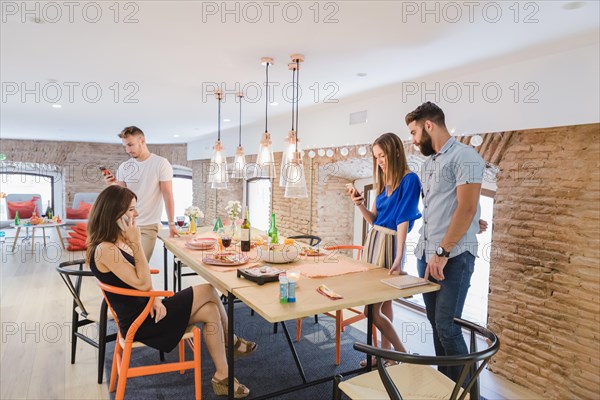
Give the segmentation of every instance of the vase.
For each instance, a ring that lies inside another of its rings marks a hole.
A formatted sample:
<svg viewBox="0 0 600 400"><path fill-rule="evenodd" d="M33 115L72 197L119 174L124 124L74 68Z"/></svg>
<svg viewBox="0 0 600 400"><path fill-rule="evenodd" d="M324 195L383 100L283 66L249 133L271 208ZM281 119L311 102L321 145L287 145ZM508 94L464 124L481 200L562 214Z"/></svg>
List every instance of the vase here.
<svg viewBox="0 0 600 400"><path fill-rule="evenodd" d="M232 224L231 230L231 234L232 238L235 237L236 237L237 229L237 219L232 219L231 225Z"/></svg>
<svg viewBox="0 0 600 400"><path fill-rule="evenodd" d="M191 217L188 231L191 234L196 234L197 230L196 223L196 218L192 217Z"/></svg>

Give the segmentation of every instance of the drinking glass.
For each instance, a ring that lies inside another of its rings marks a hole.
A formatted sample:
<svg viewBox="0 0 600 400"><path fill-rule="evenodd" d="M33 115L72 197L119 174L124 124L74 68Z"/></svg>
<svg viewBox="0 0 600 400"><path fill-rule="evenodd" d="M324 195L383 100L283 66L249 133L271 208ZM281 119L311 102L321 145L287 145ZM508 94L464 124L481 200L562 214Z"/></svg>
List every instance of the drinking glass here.
<svg viewBox="0 0 600 400"><path fill-rule="evenodd" d="M176 218L176 222L179 228L179 232L181 232L183 227L185 223L185 217L183 216L177 216Z"/></svg>
<svg viewBox="0 0 600 400"><path fill-rule="evenodd" d="M231 245L232 241L232 236L230 231L228 230L222 230L221 233L221 241L224 248L226 249Z"/></svg>

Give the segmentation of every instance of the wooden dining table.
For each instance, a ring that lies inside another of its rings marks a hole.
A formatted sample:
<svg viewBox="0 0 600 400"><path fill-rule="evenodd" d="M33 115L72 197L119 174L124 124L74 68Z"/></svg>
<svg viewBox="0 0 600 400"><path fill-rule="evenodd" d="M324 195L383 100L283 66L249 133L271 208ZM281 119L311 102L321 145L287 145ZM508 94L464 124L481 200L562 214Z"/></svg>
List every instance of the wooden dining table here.
<svg viewBox="0 0 600 400"><path fill-rule="evenodd" d="M382 283L382 279L389 278L388 270L355 260L340 253L330 254L324 257L310 257L302 256L290 263L273 265L282 270L296 269L309 271L313 275L322 268L324 272L323 276L308 278L303 274L297 284L296 303L279 303L279 286L277 282L261 285L237 276L237 267L223 267L208 265L202 262L203 252L186 248L185 243L190 237L169 238L169 230L164 230L159 233L159 238L164 244L166 273L167 252L170 252L217 289L227 296L228 332L228 348L233 348L234 300L239 299L269 322L281 324L303 381L301 385L292 386L259 398L275 397L310 386L332 380L334 376L326 377L308 382L304 374L301 364L286 326L285 321L361 306L371 307L376 303L433 291L439 290L439 285L432 283L404 289L398 289ZM233 389L234 365L233 352L228 352L229 380L229 398L233 400ZM334 301L317 291L319 285L324 285L343 297ZM328 268L339 270L355 270L356 272L326 277ZM368 312L367 343L371 345L372 331L372 312ZM253 253L249 253L249 264L260 266L265 264ZM372 360L368 356L367 367L342 373L345 375L370 370ZM199 230L199 235L211 233L206 230ZM244 264L238 268L249 266Z"/></svg>

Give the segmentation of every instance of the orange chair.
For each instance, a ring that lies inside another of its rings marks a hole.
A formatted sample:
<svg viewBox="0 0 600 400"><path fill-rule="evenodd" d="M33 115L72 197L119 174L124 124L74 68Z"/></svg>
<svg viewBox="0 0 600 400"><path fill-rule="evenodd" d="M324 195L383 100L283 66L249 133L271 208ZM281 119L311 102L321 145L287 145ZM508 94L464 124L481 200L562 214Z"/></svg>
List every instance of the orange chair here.
<svg viewBox="0 0 600 400"><path fill-rule="evenodd" d="M340 365L341 341L341 332L343 332L345 327L363 319L366 318L363 311L353 308L349 308L345 310L338 310L333 314L329 312L323 314L335 318L336 322L336 365ZM324 247L324 250L332 251L347 250L357 250L357 259L360 260L362 254L363 246L359 245L337 245L335 246L330 246ZM299 341L301 336L302 323L302 319L297 319L297 325L296 340ZM377 331L374 323L372 327L374 345L377 346ZM355 315L346 319L343 318L343 311L349 311L357 315Z"/></svg>
<svg viewBox="0 0 600 400"><path fill-rule="evenodd" d="M179 362L146 366L130 367L131 352L133 348L142 347L143 343L134 341L136 332L151 311L155 298L160 296L169 297L175 294L170 291L142 291L111 286L98 281L100 287L117 325L119 325L118 317L105 293L110 293L138 297L149 297L147 305L129 328L124 339L119 329L116 342L110 379L109 392L113 392L117 389L115 399L120 400L124 398L125 389L128 378L172 372L179 370L182 375L186 369L194 369L195 391L195 399L201 400L201 356L200 352L201 346L200 329L193 324L188 327L179 344ZM185 340L194 352L194 359L190 361L185 361L184 352Z"/></svg>

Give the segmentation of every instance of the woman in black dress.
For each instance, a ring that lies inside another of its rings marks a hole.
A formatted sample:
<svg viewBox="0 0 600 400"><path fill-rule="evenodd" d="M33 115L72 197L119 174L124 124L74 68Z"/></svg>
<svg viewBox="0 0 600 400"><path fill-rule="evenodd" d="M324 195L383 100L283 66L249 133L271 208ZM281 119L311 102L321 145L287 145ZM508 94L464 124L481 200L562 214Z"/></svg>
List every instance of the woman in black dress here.
<svg viewBox="0 0 600 400"><path fill-rule="evenodd" d="M100 282L117 287L147 291L153 290L149 266L142 247L140 230L135 221L138 214L136 210L137 197L131 190L117 185L112 185L105 189L97 198L91 211L88 222L88 248L86 257L91 270ZM165 352L175 349L189 324L204 323L204 339L216 368L212 383L216 395L227 395L228 369L224 339L227 334L228 319L225 310L215 289L208 283L187 288L171 297L163 299L156 298L150 314L137 331L135 340ZM148 299L107 293L112 306L118 316L121 333L124 336L131 325L147 304ZM256 350L256 344L235 336L234 354L238 356L248 355ZM235 380L235 398L243 398L249 394L249 390Z"/></svg>

